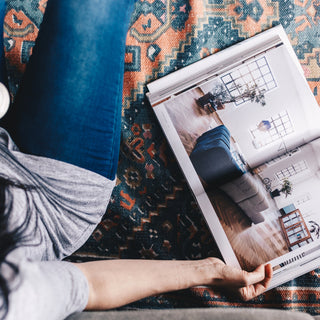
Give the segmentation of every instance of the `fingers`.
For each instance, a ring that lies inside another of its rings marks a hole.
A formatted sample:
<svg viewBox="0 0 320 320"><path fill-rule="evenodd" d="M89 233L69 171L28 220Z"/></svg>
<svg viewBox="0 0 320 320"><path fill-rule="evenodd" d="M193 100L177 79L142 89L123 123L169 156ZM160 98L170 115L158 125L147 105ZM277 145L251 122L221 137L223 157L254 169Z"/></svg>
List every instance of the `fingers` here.
<svg viewBox="0 0 320 320"><path fill-rule="evenodd" d="M244 300L250 300L257 296L261 294L267 289L270 284L272 277L272 267L270 264L258 266L253 272L249 272L232 267L227 265L219 259L211 259L212 266L215 271L215 277L211 281L211 285L218 287L220 290L239 295Z"/></svg>
<svg viewBox="0 0 320 320"><path fill-rule="evenodd" d="M252 285L262 281L265 277L265 269L263 265L261 265L254 270L253 272L249 272L228 266L224 264L220 266L221 270L220 272L220 276L217 280L215 284L218 285L227 286L229 285L233 287L244 287Z"/></svg>
<svg viewBox="0 0 320 320"><path fill-rule="evenodd" d="M256 268L253 272L248 272L242 271L242 275L244 278L244 286L251 286L251 285L264 287L264 290L268 287L271 281L272 275L272 266L269 264L265 265L261 265Z"/></svg>
<svg viewBox="0 0 320 320"><path fill-rule="evenodd" d="M262 282L263 285L266 290L269 286L271 282L273 274L273 270L271 264L267 264L266 266L265 264L265 278Z"/></svg>
<svg viewBox="0 0 320 320"><path fill-rule="evenodd" d="M264 272L264 277L260 282L254 283L245 287L241 288L239 291L241 298L246 301L250 300L257 296L261 294L267 289L270 284L272 277L273 272L272 271L272 266L269 264L265 265L263 265L258 267L255 271L259 268L259 269L263 268Z"/></svg>
<svg viewBox="0 0 320 320"><path fill-rule="evenodd" d="M249 286L260 282L264 280L265 278L265 269L264 265L260 265L252 272L246 272L245 277L246 275L245 284L247 286Z"/></svg>
<svg viewBox="0 0 320 320"><path fill-rule="evenodd" d="M254 284L256 291L260 291L257 293L260 294L267 289L267 288L270 284L272 277L273 271L272 273L272 268L271 264L266 264L268 265L262 266L264 269L265 278L264 276L264 278L261 282Z"/></svg>

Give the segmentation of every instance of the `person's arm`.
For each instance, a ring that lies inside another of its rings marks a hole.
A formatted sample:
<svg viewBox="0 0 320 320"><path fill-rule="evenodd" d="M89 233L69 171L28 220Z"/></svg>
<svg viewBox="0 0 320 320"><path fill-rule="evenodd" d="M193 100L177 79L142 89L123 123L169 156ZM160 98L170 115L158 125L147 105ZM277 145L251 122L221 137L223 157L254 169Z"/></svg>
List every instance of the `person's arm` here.
<svg viewBox="0 0 320 320"><path fill-rule="evenodd" d="M261 265L253 272L248 272L225 265L221 260L214 258L207 258L207 259L195 261L168 261L146 260L115 260L99 261L75 264L84 274L88 280L89 288L89 298L86 310L112 309L149 296L166 292L184 289L200 285L213 286L217 286L230 289L241 296L245 300L249 300L264 292L269 285L272 275L272 270L271 265Z"/></svg>

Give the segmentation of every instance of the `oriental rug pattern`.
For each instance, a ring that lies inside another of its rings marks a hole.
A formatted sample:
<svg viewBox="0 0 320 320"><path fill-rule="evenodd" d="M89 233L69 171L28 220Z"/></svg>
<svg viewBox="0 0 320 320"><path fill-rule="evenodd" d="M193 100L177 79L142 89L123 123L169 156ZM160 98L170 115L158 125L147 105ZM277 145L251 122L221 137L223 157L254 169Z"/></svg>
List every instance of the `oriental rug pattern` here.
<svg viewBox="0 0 320 320"><path fill-rule="evenodd" d="M146 83L158 78L280 23L285 29L304 70L310 86L316 98L320 103L320 0L139 0L136 5L127 38L125 84L124 89L122 123L122 140L117 183L111 202L104 218L84 247L74 255L73 260L109 258L186 259L196 259L220 255L195 203L158 123L146 99ZM211 289L199 288L145 299L130 306L142 308L211 307L253 307L280 308L303 311L320 315L320 272L317 270L270 291L250 302L242 302L236 299L231 300ZM5 47L10 79L10 87L13 97L17 89L27 61L32 51L46 6L46 0L9 0L4 29ZM224 210L233 210L227 206Z"/></svg>

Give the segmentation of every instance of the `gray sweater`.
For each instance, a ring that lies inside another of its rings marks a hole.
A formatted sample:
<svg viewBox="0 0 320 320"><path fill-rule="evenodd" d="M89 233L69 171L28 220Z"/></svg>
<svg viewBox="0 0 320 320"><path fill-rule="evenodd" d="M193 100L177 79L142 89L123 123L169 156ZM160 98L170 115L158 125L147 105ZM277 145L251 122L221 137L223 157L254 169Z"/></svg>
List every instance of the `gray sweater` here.
<svg viewBox="0 0 320 320"><path fill-rule="evenodd" d="M85 308L88 298L88 285L86 279L79 269L70 263L59 261L82 246L101 219L106 210L110 197L115 182L90 171L60 161L23 154L19 151L6 131L0 127L0 174L28 185L35 186L34 190L26 192L16 188L11 188L13 199L13 205L10 215L10 228L14 228L25 222L27 201L32 211L31 219L24 232L28 237L27 244L19 247L7 256L7 260L13 262L19 266L19 277L12 277L10 270L6 265L2 265L1 272L8 280L12 289L9 299L9 312L6 319L10 320L31 319L62 319L75 312L81 311Z"/></svg>

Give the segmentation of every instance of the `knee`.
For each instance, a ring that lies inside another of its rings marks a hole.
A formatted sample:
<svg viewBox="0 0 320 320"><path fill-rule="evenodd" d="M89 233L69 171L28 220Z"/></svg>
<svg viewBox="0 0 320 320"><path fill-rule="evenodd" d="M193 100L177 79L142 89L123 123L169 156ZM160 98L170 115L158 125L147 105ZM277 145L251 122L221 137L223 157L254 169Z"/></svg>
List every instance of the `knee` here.
<svg viewBox="0 0 320 320"><path fill-rule="evenodd" d="M83 9L89 14L99 15L100 16L111 15L116 17L125 14L128 10L133 9L134 6L136 2L141 0L91 0L85 1L81 1ZM79 2L77 2L77 6L79 6Z"/></svg>
<svg viewBox="0 0 320 320"><path fill-rule="evenodd" d="M89 17L87 21L98 24L102 22L102 25L106 24L115 23L122 24L129 20L134 8L135 4L138 0L92 0L84 1L82 0L81 2L75 0L77 8L75 8L75 11L79 10L80 3L81 3L81 9L86 16ZM67 1L70 2L70 0Z"/></svg>

